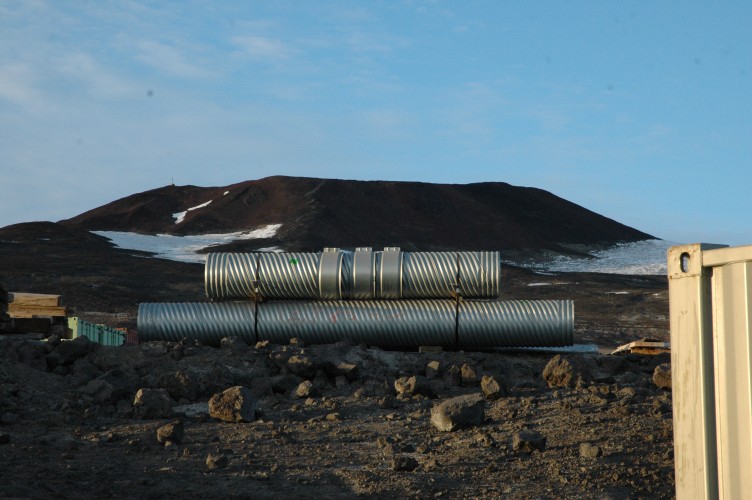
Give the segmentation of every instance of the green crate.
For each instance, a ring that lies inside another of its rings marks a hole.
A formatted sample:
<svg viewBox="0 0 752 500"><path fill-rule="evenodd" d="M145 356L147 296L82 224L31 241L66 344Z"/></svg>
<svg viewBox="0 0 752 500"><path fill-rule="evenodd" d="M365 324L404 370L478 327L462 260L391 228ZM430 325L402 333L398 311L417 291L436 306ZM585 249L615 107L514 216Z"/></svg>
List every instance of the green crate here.
<svg viewBox="0 0 752 500"><path fill-rule="evenodd" d="M109 346L121 346L125 341L125 333L102 324L95 324L84 321L77 317L68 317L68 328L72 331L71 338L76 338L82 336L87 337L90 341Z"/></svg>

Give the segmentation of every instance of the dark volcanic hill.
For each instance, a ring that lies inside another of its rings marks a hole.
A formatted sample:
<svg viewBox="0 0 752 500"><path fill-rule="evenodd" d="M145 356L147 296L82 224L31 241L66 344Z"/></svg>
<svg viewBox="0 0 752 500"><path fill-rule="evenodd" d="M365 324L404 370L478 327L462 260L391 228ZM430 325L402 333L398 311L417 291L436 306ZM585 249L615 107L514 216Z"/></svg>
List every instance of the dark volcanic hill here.
<svg viewBox="0 0 752 500"><path fill-rule="evenodd" d="M223 187L170 186L132 195L64 221L23 223L0 228L0 282L7 290L62 294L64 304L73 307L86 320L133 328L139 302L203 301L203 265L148 257L152 254L117 248L108 240L95 234L91 230L129 231L146 234L169 233L182 235L230 232L282 224L274 238L238 241L220 248L227 251L247 251L274 245L289 250L320 251L322 247L399 246L407 250L474 249L500 250L507 260L547 252L572 252L594 246L647 239L652 237L542 190L499 183L453 185L395 182L367 182L281 177L272 177ZM587 321L587 331L599 331L592 325L613 321L621 315L649 311L645 301L629 302L633 296L605 294L612 289L638 284L639 294L654 302L656 288L665 289L665 278L654 280L602 276L576 278L578 283L591 283L576 290L557 287L528 287L533 272L504 265L503 298L581 298L577 304L580 321ZM184 221L177 223L173 214L211 202L186 213ZM613 318L602 318L604 312L612 313ZM654 307L665 308L662 302Z"/></svg>
<svg viewBox="0 0 752 500"><path fill-rule="evenodd" d="M273 241L246 241L232 245L228 249L247 250L275 244L287 250L316 251L328 246L347 248L358 246L399 246L407 250L469 249L488 250L545 250L567 252L580 246L603 245L648 239L652 236L595 213L541 189L514 186L504 183L481 183L462 185L433 184L409 182L355 181L275 176L223 187L169 186L129 196L59 223L75 229L123 231L151 234L162 233L183 235L248 230L271 224L282 224ZM181 223L172 215L208 202L206 206L188 211Z"/></svg>

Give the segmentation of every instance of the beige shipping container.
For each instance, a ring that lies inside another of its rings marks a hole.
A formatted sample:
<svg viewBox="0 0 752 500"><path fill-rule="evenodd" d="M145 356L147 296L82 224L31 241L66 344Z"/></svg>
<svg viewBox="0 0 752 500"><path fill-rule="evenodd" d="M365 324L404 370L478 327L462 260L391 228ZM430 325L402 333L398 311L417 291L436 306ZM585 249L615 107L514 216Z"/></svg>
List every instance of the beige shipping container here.
<svg viewBox="0 0 752 500"><path fill-rule="evenodd" d="M669 299L670 308L676 493L678 499L731 499L752 498L752 246L731 247L703 244L674 246L668 250Z"/></svg>

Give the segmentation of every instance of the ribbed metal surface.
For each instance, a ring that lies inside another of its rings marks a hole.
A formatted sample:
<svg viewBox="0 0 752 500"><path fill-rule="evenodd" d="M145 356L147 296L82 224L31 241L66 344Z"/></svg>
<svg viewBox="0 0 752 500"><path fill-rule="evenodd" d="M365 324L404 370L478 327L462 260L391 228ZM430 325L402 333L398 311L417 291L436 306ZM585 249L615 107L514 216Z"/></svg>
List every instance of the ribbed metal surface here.
<svg viewBox="0 0 752 500"><path fill-rule="evenodd" d="M269 340L276 343L287 343L290 338L297 337L313 344L334 342L345 339L380 346L403 347L414 347L422 345L435 345L452 346L455 340L455 304L451 301L342 301L338 302L270 302L258 304L258 336L260 340Z"/></svg>
<svg viewBox="0 0 752 500"><path fill-rule="evenodd" d="M238 302L204 303L143 303L139 305L137 321L138 336L141 341L159 340L168 341L178 341L184 338L196 339L207 345L217 345L223 337L232 336L239 337L247 343L251 344L256 342L254 322L256 304L248 301Z"/></svg>
<svg viewBox="0 0 752 500"><path fill-rule="evenodd" d="M223 337L236 336L251 344L257 340L269 340L276 343L287 343L290 338L298 337L309 343L329 343L346 339L386 347L415 347L423 345L438 345L446 347L549 347L573 345L574 307L572 301L464 301L458 307L452 300L404 300L400 301L311 301L191 303L145 303L138 307L138 331L141 341L158 340L177 341L185 337L197 339L206 344L218 344Z"/></svg>
<svg viewBox="0 0 752 500"><path fill-rule="evenodd" d="M456 296L456 286L458 278L458 254L454 252L418 252L414 253L405 253L403 260L403 298L448 298Z"/></svg>
<svg viewBox="0 0 752 500"><path fill-rule="evenodd" d="M363 300L413 298L451 298L457 296L457 282L460 296L467 298L493 298L498 296L500 281L500 261L498 252L402 252L398 249L386 249L382 252L358 251L354 253L329 251L323 253L212 253L207 256L205 271L205 286L207 297L215 299L256 298L256 289L261 299L313 299L334 300L350 298Z"/></svg>
<svg viewBox="0 0 752 500"><path fill-rule="evenodd" d="M460 283L460 296L467 298L494 298L499 295L500 281L500 256L498 251L489 251L487 252L458 252Z"/></svg>
<svg viewBox="0 0 752 500"><path fill-rule="evenodd" d="M315 253L258 253L259 259L258 284L261 297L267 299L315 299L319 297L319 280L318 276L321 254Z"/></svg>
<svg viewBox="0 0 752 500"><path fill-rule="evenodd" d="M240 298L256 299L255 286L257 275L258 254L252 253L209 253L207 257L205 268L205 290L207 297L217 299Z"/></svg>
<svg viewBox="0 0 752 500"><path fill-rule="evenodd" d="M572 345L574 326L574 303L569 300L540 300L530 301L465 301L460 304L458 316L458 341L460 347L552 347Z"/></svg>

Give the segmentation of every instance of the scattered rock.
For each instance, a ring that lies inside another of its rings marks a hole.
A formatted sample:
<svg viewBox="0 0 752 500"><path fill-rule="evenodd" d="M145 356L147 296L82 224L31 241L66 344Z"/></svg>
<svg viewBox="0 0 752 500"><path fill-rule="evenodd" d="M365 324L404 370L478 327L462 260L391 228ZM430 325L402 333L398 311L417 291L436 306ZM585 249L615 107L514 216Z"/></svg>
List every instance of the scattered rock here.
<svg viewBox="0 0 752 500"><path fill-rule="evenodd" d="M110 400L113 394L113 388L111 384L101 379L90 380L86 385L78 389L79 393L89 398L94 404L101 404Z"/></svg>
<svg viewBox="0 0 752 500"><path fill-rule="evenodd" d="M536 450L541 452L545 450L546 444L546 437L536 431L524 430L517 433L513 436L513 450L527 453L531 453Z"/></svg>
<svg viewBox="0 0 752 500"><path fill-rule="evenodd" d="M208 469L212 470L217 469L221 469L227 467L228 463L228 459L226 455L221 455L208 454L205 462Z"/></svg>
<svg viewBox="0 0 752 500"><path fill-rule="evenodd" d="M169 418L172 414L172 409L175 403L165 389L140 388L137 392L133 402L133 417L139 419L152 419Z"/></svg>
<svg viewBox="0 0 752 500"><path fill-rule="evenodd" d="M346 377L348 381L356 381L359 377L359 368L357 364L344 362L330 362L332 361L324 363L324 370L326 374L335 377L342 376Z"/></svg>
<svg viewBox="0 0 752 500"><path fill-rule="evenodd" d="M482 446L486 448L496 446L496 441L489 433L482 432L475 435L475 442Z"/></svg>
<svg viewBox="0 0 752 500"><path fill-rule="evenodd" d="M460 367L461 384L464 386L473 386L477 385L478 381L478 377L476 369L465 363Z"/></svg>
<svg viewBox="0 0 752 500"><path fill-rule="evenodd" d="M671 366L667 363L657 365L654 371L652 379L654 384L658 387L664 389L671 390L672 385L671 370Z"/></svg>
<svg viewBox="0 0 752 500"><path fill-rule="evenodd" d="M435 397L434 391L426 378L422 376L419 375L415 376L398 378L394 383L394 388L398 395L405 397L411 397L417 394L421 394L430 397Z"/></svg>
<svg viewBox="0 0 752 500"><path fill-rule="evenodd" d="M158 442L167 445L168 443L177 444L181 444L184 434L184 427L182 421L177 420L162 426L157 429L156 433Z"/></svg>
<svg viewBox="0 0 752 500"><path fill-rule="evenodd" d="M87 337L81 336L69 341L62 342L46 357L55 365L68 365L72 364L77 360L90 352L94 349L94 345Z"/></svg>
<svg viewBox="0 0 752 500"><path fill-rule="evenodd" d="M446 384L450 386L458 386L462 383L461 371L459 367L455 365L451 365L444 373L443 379Z"/></svg>
<svg viewBox="0 0 752 500"><path fill-rule="evenodd" d="M213 395L209 401L209 412L211 417L220 420L228 422L250 422L255 420L257 403L255 398L247 387L239 386L234 386L220 393Z"/></svg>
<svg viewBox="0 0 752 500"><path fill-rule="evenodd" d="M378 406L383 409L389 409L394 408L395 403L395 399L392 395L388 395L381 398L378 402Z"/></svg>
<svg viewBox="0 0 752 500"><path fill-rule="evenodd" d="M592 443L588 442L580 443L579 452L580 457L587 458L596 458L602 456L602 451L601 447Z"/></svg>
<svg viewBox="0 0 752 500"><path fill-rule="evenodd" d="M298 398L307 398L319 395L318 390L310 380L305 380L299 384L295 391L295 396Z"/></svg>
<svg viewBox="0 0 752 500"><path fill-rule="evenodd" d="M441 375L440 366L440 362L437 360L433 360L428 362L425 370L426 378L431 379L437 378Z"/></svg>
<svg viewBox="0 0 752 500"><path fill-rule="evenodd" d="M275 376L270 378L271 386L274 392L286 394L297 388L304 379L292 374L284 374Z"/></svg>
<svg viewBox="0 0 752 500"><path fill-rule="evenodd" d="M621 399L629 399L633 398L637 395L637 391L632 387L626 387L617 391L617 397Z"/></svg>
<svg viewBox="0 0 752 500"><path fill-rule="evenodd" d="M339 389L349 386L349 380L343 375L339 375L335 377L335 386Z"/></svg>
<svg viewBox="0 0 752 500"><path fill-rule="evenodd" d="M492 400L497 399L503 396L507 395L507 391L505 387L498 382L494 376L485 375L481 380L481 389L485 397Z"/></svg>
<svg viewBox="0 0 752 500"><path fill-rule="evenodd" d="M248 345L239 337L223 337L220 342L220 348L228 350L235 352L242 352L248 350Z"/></svg>
<svg viewBox="0 0 752 500"><path fill-rule="evenodd" d="M400 471L409 472L414 471L419 465L418 461L414 458L408 455L394 455L391 462L391 466L392 470L396 471Z"/></svg>
<svg viewBox="0 0 752 500"><path fill-rule="evenodd" d="M484 399L481 394L471 394L445 400L433 406L431 410L431 422L435 428L441 431L450 432L461 428L481 425L485 419Z"/></svg>
<svg viewBox="0 0 752 500"><path fill-rule="evenodd" d="M313 378L320 367L320 364L315 362L310 356L294 355L287 360L287 367L291 373L307 379Z"/></svg>
<svg viewBox="0 0 752 500"><path fill-rule="evenodd" d="M572 387L575 383L575 377L574 368L571 362L567 359L558 354L550 360L544 369L542 376L550 388L559 387Z"/></svg>
<svg viewBox="0 0 752 500"><path fill-rule="evenodd" d="M112 390L111 397L112 400L119 401L125 399L130 400L131 395L134 393L137 387L138 377L135 373L127 373L123 370L119 368L114 368L105 373L97 378L97 380L101 380L107 383Z"/></svg>
<svg viewBox="0 0 752 500"><path fill-rule="evenodd" d="M182 370L164 374L159 378L159 386L167 390L174 399L179 400L184 398L190 401L195 401L198 396L198 380L187 372Z"/></svg>

